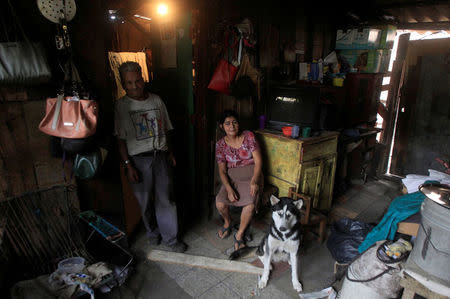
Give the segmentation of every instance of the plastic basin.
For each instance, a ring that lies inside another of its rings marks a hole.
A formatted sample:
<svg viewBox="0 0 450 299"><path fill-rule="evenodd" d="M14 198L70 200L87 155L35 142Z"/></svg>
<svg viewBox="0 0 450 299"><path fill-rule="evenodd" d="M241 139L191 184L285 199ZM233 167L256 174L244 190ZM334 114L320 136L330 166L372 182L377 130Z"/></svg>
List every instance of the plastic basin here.
<svg viewBox="0 0 450 299"><path fill-rule="evenodd" d="M62 260L58 264L58 270L59 270L64 273L81 273L83 270L85 266L85 259L81 257L73 257Z"/></svg>

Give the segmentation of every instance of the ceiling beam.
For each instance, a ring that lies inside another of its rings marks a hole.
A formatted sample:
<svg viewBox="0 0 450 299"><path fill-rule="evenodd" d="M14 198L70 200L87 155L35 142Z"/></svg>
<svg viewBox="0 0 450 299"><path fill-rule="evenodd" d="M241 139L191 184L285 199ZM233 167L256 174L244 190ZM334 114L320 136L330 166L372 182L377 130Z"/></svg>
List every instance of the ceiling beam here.
<svg viewBox="0 0 450 299"><path fill-rule="evenodd" d="M396 24L397 29L404 29L425 30L450 30L450 21L447 21L443 22L430 22L406 23L402 23Z"/></svg>
<svg viewBox="0 0 450 299"><path fill-rule="evenodd" d="M421 1L413 1L396 3L381 5L380 6L381 10L382 9L405 8L414 7L437 6L435 5L448 5L450 1L446 0L423 0Z"/></svg>

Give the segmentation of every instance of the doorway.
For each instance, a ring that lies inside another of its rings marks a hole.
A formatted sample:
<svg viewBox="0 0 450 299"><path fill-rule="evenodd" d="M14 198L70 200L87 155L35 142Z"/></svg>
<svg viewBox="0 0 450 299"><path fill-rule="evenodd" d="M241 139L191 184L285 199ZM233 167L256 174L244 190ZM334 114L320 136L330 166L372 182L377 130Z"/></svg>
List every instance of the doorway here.
<svg viewBox="0 0 450 299"><path fill-rule="evenodd" d="M449 144L445 137L448 133L444 128L449 127L448 118L448 102L440 99L449 95L448 83L438 84L446 78L450 39L450 32L442 30L428 31L398 30L393 48L388 72L383 79L380 96L380 103L377 118L377 127L383 128L383 132L376 139L386 145L385 158L383 164L385 174L392 176L404 176L410 173L428 174L426 169L431 168L442 171L446 170L440 161L448 162L449 154L447 149ZM431 76L435 76L434 80L426 80ZM430 142L436 142L439 144L431 146ZM434 109L435 105L439 105L440 109ZM436 149L430 151L430 146ZM440 117L442 111L444 115ZM427 68L428 72L424 73ZM403 40L403 44L399 41Z"/></svg>

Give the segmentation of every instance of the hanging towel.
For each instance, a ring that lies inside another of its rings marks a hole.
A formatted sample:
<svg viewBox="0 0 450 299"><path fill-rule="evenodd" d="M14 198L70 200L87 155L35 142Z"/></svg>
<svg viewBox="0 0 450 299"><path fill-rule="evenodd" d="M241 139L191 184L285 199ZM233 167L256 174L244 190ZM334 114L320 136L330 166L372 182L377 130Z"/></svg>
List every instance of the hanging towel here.
<svg viewBox="0 0 450 299"><path fill-rule="evenodd" d="M126 94L125 90L123 89L120 81L119 66L124 62L128 61L132 61L137 62L140 66L142 70L142 75L145 82L149 82L149 78L146 60L146 54L143 52L108 52L110 67L114 74L115 79L117 88L116 99L120 98Z"/></svg>
<svg viewBox="0 0 450 299"><path fill-rule="evenodd" d="M418 191L417 192L411 193L395 198L390 205L385 215L378 225L372 229L358 248L358 252L362 253L374 244L375 242L388 239L392 241L398 228L398 223L406 219L410 216L420 211L421 205L426 196ZM439 183L435 181L427 181L424 183Z"/></svg>

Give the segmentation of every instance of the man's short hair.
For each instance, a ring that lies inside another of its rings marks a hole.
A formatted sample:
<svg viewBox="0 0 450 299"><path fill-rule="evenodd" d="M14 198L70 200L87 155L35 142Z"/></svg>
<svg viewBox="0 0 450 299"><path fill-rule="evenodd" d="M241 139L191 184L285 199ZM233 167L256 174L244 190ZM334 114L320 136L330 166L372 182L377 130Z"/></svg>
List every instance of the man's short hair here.
<svg viewBox="0 0 450 299"><path fill-rule="evenodd" d="M140 66L137 62L132 61L128 61L123 63L119 66L119 72L121 80L123 80L123 74L126 72L138 72L141 74L142 74L142 70Z"/></svg>

